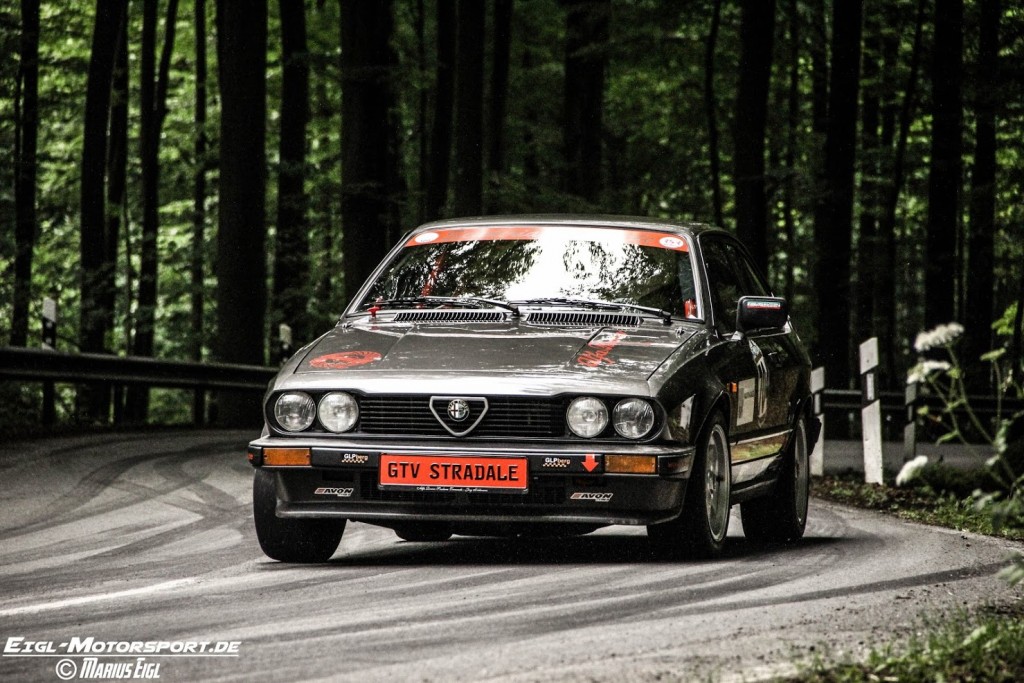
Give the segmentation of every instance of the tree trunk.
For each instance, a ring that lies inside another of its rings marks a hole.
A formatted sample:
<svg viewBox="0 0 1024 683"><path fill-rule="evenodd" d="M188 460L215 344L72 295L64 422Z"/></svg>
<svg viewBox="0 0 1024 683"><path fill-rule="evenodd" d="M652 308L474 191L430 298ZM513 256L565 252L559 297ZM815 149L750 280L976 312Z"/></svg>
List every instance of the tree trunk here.
<svg viewBox="0 0 1024 683"><path fill-rule="evenodd" d="M206 184L207 154L207 97L206 0L195 0L194 11L195 35L195 71L194 144L192 238L190 261L190 323L191 333L189 355L191 360L198 362L203 359L204 313L205 291L204 281L205 263ZM200 426L205 420L205 391L196 389L193 400L193 422Z"/></svg>
<svg viewBox="0 0 1024 683"><path fill-rule="evenodd" d="M391 237L397 230L393 199L390 195L398 163L397 150L392 148L393 142L390 122L396 103L392 87L392 76L397 59L390 44L393 28L392 3L342 0L341 23L342 70L342 200L341 207L345 295L350 298L363 283L391 245Z"/></svg>
<svg viewBox="0 0 1024 683"><path fill-rule="evenodd" d="M102 287L106 253L106 218L105 173L108 138L108 121L117 39L121 29L119 25L127 0L97 0L95 20L87 81L80 191L81 217L80 257L81 261L79 349L83 352L102 352L106 350L106 330L103 325L107 317L102 309L103 304Z"/></svg>
<svg viewBox="0 0 1024 683"><path fill-rule="evenodd" d="M919 73L922 55L926 0L919 0L916 14L914 35L909 63L909 73L902 93L895 150L892 163L891 182L883 193L884 201L879 228L879 233L882 246L880 253L882 260L878 268L878 274L876 310L881 310L880 336L884 339L897 340L896 281L896 217L899 198L904 182L908 140L911 126L916 113ZM896 344L885 344L882 351L888 371L885 375L894 379L896 368Z"/></svg>
<svg viewBox="0 0 1024 683"><path fill-rule="evenodd" d="M122 220L126 220L127 210L126 205L129 96L128 25L128 7L125 3L119 23L121 28L117 39L110 108L109 135L106 165L107 182L106 197L107 206L103 264L99 276L98 286L103 330L112 331L115 325L115 313L118 293L116 271L122 224ZM106 419L110 412L111 387L107 385L93 385L89 393L89 414L93 420ZM123 393L119 386L115 392L114 418L117 422L122 416L122 405Z"/></svg>
<svg viewBox="0 0 1024 683"><path fill-rule="evenodd" d="M484 60L485 4L477 0L458 0L455 112L455 150L452 210L456 216L473 216L482 214L483 134Z"/></svg>
<svg viewBox="0 0 1024 683"><path fill-rule="evenodd" d="M505 139L505 127L508 96L512 30L513 0L495 0L493 25L494 31L493 52L488 119L488 135L489 151L487 164L490 188L489 213L500 213L502 180L506 170Z"/></svg>
<svg viewBox="0 0 1024 683"><path fill-rule="evenodd" d="M602 187L603 105L608 36L611 10L611 0L562 0L566 10L565 86L564 103L563 142L566 163L565 174L565 191L596 204L600 199Z"/></svg>
<svg viewBox="0 0 1024 683"><path fill-rule="evenodd" d="M734 123L734 161L735 207L737 234L748 248L762 273L767 273L767 212L765 186L765 136L775 23L775 0L744 0L742 4L741 35L741 51Z"/></svg>
<svg viewBox="0 0 1024 683"><path fill-rule="evenodd" d="M974 77L976 97L975 109L976 115L975 150L970 202L970 233L966 271L969 275L965 311L966 345L964 361L968 368L968 378L971 388L984 391L988 374L986 364L979 363L980 356L992 348L992 323L994 316L993 294L994 284L993 264L997 165L996 108L999 96L999 26L1002 9L1000 0L980 0L980 33L978 62Z"/></svg>
<svg viewBox="0 0 1024 683"><path fill-rule="evenodd" d="M105 275L110 265L107 261L108 247L105 185L109 120L112 85L118 38L124 29L122 24L127 13L127 0L97 0L95 19L87 80L80 190L81 221L80 228L80 302L79 351L96 353L107 351L107 325L111 315L104 307L105 302L104 289ZM103 411L107 388L100 384L84 386L77 396L77 413L87 421L105 421L107 416Z"/></svg>
<svg viewBox="0 0 1024 683"><path fill-rule="evenodd" d="M925 250L925 325L930 328L954 319L956 306L955 294L957 278L955 252L959 212L962 164L962 116L961 112L963 0L935 0L935 36L932 65L932 133L928 199L929 203Z"/></svg>
<svg viewBox="0 0 1024 683"><path fill-rule="evenodd" d="M159 154L162 123L165 116L170 60L174 46L178 0L168 0L164 41L158 71L155 62L158 0L144 0L140 68L140 139L142 190L142 235L140 249L140 269L133 355L147 357L153 355L155 332L155 312L157 303L159 206ZM148 411L148 386L131 386L128 392L126 411L129 420L133 422L145 422Z"/></svg>
<svg viewBox="0 0 1024 683"><path fill-rule="evenodd" d="M856 341L865 340L875 335L874 282L878 274L875 270L878 239L879 194L878 189L880 173L879 160L879 137L880 115L879 84L879 58L881 51L880 23L874 15L866 17L866 33L864 54L862 60L864 90L861 129L861 157L860 161L861 193L858 242L857 247L856 326Z"/></svg>
<svg viewBox="0 0 1024 683"><path fill-rule="evenodd" d="M795 272L798 250L796 242L796 187L798 144L798 135L800 123L800 54L801 36L800 25L801 21L797 0L790 0L788 6L790 27L789 79L787 94L787 123L785 165L785 177L783 191L783 219L786 237L786 260L784 279L784 296L788 301L793 302L795 287Z"/></svg>
<svg viewBox="0 0 1024 683"><path fill-rule="evenodd" d="M850 383L850 268L853 212L853 193L862 15L861 0L844 0L833 5L832 65L829 90L828 123L825 151L825 174L827 193L820 215L824 221L815 223L815 238L817 257L815 284L819 297L819 334L818 355L824 362L826 374L832 386L844 388Z"/></svg>
<svg viewBox="0 0 1024 683"><path fill-rule="evenodd" d="M455 0L437 0L437 59L434 113L430 139L430 156L424 215L426 220L438 219L443 215L448 193L452 135L452 118L454 98L457 31L457 14Z"/></svg>
<svg viewBox="0 0 1024 683"><path fill-rule="evenodd" d="M309 114L309 67L307 55L304 0L280 0L282 79L280 122L277 229L273 279L272 335L277 324L286 323L291 327L294 339L301 345L309 339L310 331L307 309L310 298L308 226L306 220L307 197L304 189L306 156L306 131Z"/></svg>
<svg viewBox="0 0 1024 683"><path fill-rule="evenodd" d="M217 334L214 344L214 355L218 361L260 365L265 364L266 264L265 187L266 183L265 154L267 12L266 0L217 0L218 73L221 93L219 206L216 268L217 282ZM250 395L225 393L218 396L218 419L225 424L259 423L262 419L259 399Z"/></svg>
<svg viewBox="0 0 1024 683"><path fill-rule="evenodd" d="M715 225L724 226L720 163L719 134L717 120L717 102L714 83L715 69L714 59L717 48L717 42L721 16L721 0L714 0L710 28L705 42L704 75L704 86L703 90L705 115L708 129L708 151L711 175L711 182L713 218Z"/></svg>
<svg viewBox="0 0 1024 683"><path fill-rule="evenodd" d="M37 189L37 150L39 119L38 96L39 28L40 15L39 0L21 0L21 29L15 119L15 241L14 286L10 343L14 346L27 346L29 311L32 295L32 271L34 247L37 233L36 199Z"/></svg>

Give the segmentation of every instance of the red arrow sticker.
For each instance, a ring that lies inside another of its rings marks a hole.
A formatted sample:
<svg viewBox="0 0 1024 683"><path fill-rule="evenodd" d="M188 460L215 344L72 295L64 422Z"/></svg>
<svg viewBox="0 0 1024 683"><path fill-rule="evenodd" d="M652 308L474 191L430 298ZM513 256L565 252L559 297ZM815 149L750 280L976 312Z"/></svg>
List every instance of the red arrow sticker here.
<svg viewBox="0 0 1024 683"><path fill-rule="evenodd" d="M309 365L314 368L321 369L345 369L370 363L380 360L382 357L380 353L372 351L347 351L320 356L310 361Z"/></svg>
<svg viewBox="0 0 1024 683"><path fill-rule="evenodd" d="M588 472L593 472L600 464L595 454L586 454L584 459L583 464L584 469Z"/></svg>

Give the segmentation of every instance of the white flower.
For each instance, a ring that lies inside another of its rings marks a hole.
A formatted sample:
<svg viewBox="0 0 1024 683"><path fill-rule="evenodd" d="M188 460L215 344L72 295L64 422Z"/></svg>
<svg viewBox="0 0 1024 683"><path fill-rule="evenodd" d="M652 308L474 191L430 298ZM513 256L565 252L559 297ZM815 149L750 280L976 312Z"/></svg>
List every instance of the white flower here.
<svg viewBox="0 0 1024 683"><path fill-rule="evenodd" d="M918 334L915 339L914 346L915 350L920 353L935 348L948 346L965 332L964 328L960 323L953 322L946 324L940 325L931 330L925 331Z"/></svg>
<svg viewBox="0 0 1024 683"><path fill-rule="evenodd" d="M920 455L904 464L896 478L896 486L901 487L907 484L917 478L928 463L928 458L924 455Z"/></svg>
<svg viewBox="0 0 1024 683"><path fill-rule="evenodd" d="M931 373L948 371L952 367L950 363L943 361L925 360L912 367L908 372L907 380L907 384L915 384L924 382Z"/></svg>

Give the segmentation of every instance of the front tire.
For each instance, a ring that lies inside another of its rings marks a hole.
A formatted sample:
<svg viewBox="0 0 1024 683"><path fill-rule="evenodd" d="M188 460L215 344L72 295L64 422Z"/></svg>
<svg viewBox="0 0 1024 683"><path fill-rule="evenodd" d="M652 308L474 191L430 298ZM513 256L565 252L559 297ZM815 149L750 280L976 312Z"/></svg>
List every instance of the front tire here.
<svg viewBox="0 0 1024 683"><path fill-rule="evenodd" d="M262 550L268 557L282 562L295 563L320 563L328 561L337 549L345 528L346 520L302 519L287 519L276 517L276 475L272 472L256 469L253 484L253 511L257 537Z"/></svg>
<svg viewBox="0 0 1024 683"><path fill-rule="evenodd" d="M681 516L668 522L648 526L648 536L655 556L671 559L683 558L708 559L719 556L723 549L729 526L731 485L731 459L728 438L722 414L716 414L701 434L685 497Z"/></svg>
<svg viewBox="0 0 1024 683"><path fill-rule="evenodd" d="M799 417L775 490L770 496L752 500L741 504L741 515L744 533L747 539L756 543L771 543L795 541L803 536L806 524L810 488L809 467L809 453L806 422L805 418Z"/></svg>

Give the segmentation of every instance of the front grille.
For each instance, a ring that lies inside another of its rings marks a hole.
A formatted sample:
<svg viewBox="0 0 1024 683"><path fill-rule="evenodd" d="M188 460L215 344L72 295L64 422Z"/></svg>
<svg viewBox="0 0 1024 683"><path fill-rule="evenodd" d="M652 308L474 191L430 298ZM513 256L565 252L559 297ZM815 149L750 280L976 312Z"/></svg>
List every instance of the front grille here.
<svg viewBox="0 0 1024 683"><path fill-rule="evenodd" d="M482 421L468 436L480 438L555 438L566 436L563 401L559 399L536 399L498 397L488 398L489 408ZM360 398L360 431L369 434L385 434L399 437L407 435L418 436L451 436L430 411L430 396L371 396Z"/></svg>
<svg viewBox="0 0 1024 683"><path fill-rule="evenodd" d="M572 327L607 326L624 327L635 327L642 324L642 317L635 315L611 313L589 312L541 312L530 314L526 322L531 324Z"/></svg>

